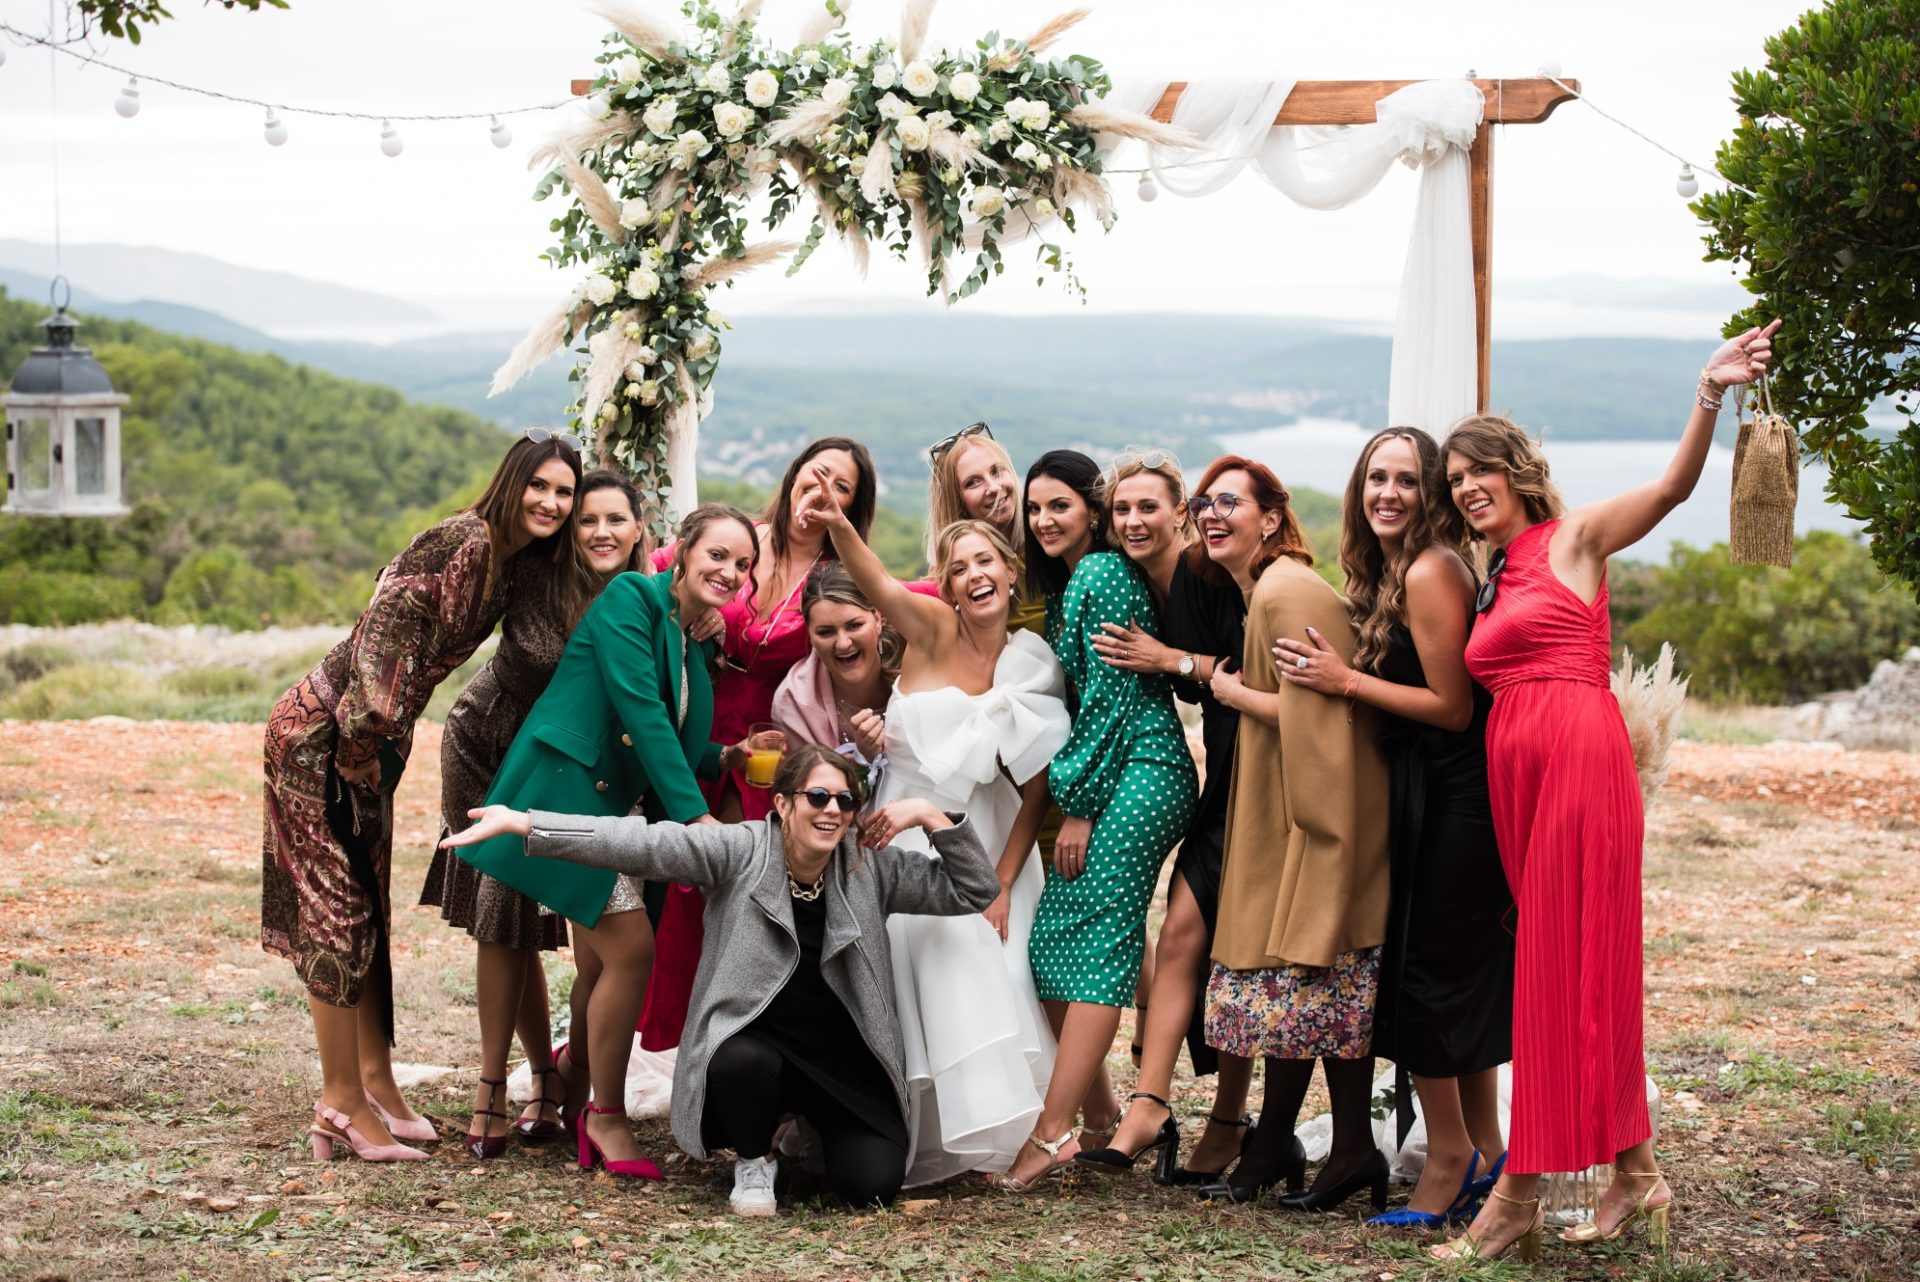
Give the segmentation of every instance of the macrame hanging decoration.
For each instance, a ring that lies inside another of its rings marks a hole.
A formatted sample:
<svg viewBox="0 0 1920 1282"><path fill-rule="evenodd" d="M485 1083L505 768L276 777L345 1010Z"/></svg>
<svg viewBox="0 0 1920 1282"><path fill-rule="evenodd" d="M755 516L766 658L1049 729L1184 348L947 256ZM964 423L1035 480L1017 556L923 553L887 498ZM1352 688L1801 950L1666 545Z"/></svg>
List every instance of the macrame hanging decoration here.
<svg viewBox="0 0 1920 1282"><path fill-rule="evenodd" d="M1773 409L1768 379L1763 375L1753 399L1758 411L1747 417L1748 403L1743 395L1736 398L1736 411L1740 419L1731 486L1729 560L1735 564L1760 564L1791 567L1794 551L1794 526L1800 462L1800 443L1794 427Z"/></svg>

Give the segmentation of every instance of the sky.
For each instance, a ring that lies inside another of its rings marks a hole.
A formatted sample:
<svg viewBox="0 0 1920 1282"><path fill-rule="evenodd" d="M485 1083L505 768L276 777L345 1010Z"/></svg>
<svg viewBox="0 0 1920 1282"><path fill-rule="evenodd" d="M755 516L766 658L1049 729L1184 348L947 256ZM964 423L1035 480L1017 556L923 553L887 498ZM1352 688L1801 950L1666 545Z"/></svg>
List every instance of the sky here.
<svg viewBox="0 0 1920 1282"><path fill-rule="evenodd" d="M0 37L0 238L53 241L56 188L64 241L158 246L337 282L417 301L464 329L524 328L572 283L539 259L556 206L533 203L525 155L562 114L512 116L513 146L495 149L484 121L402 124L403 155L382 156L377 122L286 116L292 140L272 149L261 138L261 110L144 84L139 116L125 121L111 107L125 76L63 58L51 84L48 52ZM1099 57L1117 81L1296 78L1524 77L1555 63L1605 107L1689 158L1706 162L1735 122L1727 85L1731 71L1763 62L1763 41L1807 8L1802 1L1349 0L1341 5L1274 0L1106 0L1055 50ZM491 111L565 99L570 78L590 75L603 22L569 0L292 0L289 10L254 14L174 0L175 19L151 30L141 46L96 39L97 56L146 75L290 105L391 113ZM1540 125L1504 127L1496 140L1494 246L1496 339L1612 333L1712 338L1738 293L1725 264L1703 264L1700 228L1674 190L1678 162L1573 102ZM1069 239L1089 301L1013 269L963 306L996 313L1168 311L1329 317L1367 326L1390 326L1418 179L1398 167L1366 201L1330 214L1299 209L1250 173L1210 198L1139 200L1133 176L1114 178L1120 222L1107 236L1087 227ZM774 269L746 279L721 302L727 312L932 308L919 270L879 261L866 281L829 244L793 279ZM1025 34L1068 6L1066 0L948 0L935 11L930 44L962 46L991 30ZM810 8L803 0L767 0L762 28L786 43ZM38 34L49 29L43 0L0 0L0 22ZM857 0L851 19L856 34L892 34L897 6ZM116 298L112 281L75 281L83 290Z"/></svg>

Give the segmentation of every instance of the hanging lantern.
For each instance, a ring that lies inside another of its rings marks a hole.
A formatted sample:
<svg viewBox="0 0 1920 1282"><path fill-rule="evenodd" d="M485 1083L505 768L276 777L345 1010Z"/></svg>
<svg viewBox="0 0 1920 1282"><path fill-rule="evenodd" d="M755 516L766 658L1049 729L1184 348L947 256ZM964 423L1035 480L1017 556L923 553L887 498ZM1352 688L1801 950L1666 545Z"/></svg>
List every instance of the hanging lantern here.
<svg viewBox="0 0 1920 1282"><path fill-rule="evenodd" d="M44 322L48 335L47 346L34 348L14 376L4 402L6 422L7 499L0 513L59 516L115 516L125 514L121 459L121 408L129 398L116 392L107 374L88 349L73 344L78 325L57 295L65 280L55 280L56 313Z"/></svg>

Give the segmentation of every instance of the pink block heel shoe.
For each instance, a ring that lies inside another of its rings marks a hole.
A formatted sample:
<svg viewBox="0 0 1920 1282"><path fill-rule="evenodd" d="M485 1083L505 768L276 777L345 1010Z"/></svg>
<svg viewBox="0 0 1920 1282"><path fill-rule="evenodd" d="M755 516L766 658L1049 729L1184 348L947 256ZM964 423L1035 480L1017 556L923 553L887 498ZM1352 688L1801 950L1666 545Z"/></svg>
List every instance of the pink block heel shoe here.
<svg viewBox="0 0 1920 1282"><path fill-rule="evenodd" d="M426 1161L430 1155L401 1143L378 1145L370 1143L357 1129L348 1115L329 1108L321 1101L314 1105L314 1123L309 1130L313 1154L317 1160L330 1161L337 1156L336 1145L344 1144L360 1160L373 1162Z"/></svg>
<svg viewBox="0 0 1920 1282"><path fill-rule="evenodd" d="M422 1116L409 1120L401 1119L392 1114L369 1092L363 1092L370 1106L396 1139L413 1143L437 1143L440 1138L432 1123Z"/></svg>
<svg viewBox="0 0 1920 1282"><path fill-rule="evenodd" d="M590 1171L599 1165L612 1176L660 1181L665 1177L656 1164L644 1156L628 1160L607 1158L590 1136L584 1115L577 1126L579 1167ZM585 1107L586 1113L624 1115L622 1109L600 1106L590 1100Z"/></svg>

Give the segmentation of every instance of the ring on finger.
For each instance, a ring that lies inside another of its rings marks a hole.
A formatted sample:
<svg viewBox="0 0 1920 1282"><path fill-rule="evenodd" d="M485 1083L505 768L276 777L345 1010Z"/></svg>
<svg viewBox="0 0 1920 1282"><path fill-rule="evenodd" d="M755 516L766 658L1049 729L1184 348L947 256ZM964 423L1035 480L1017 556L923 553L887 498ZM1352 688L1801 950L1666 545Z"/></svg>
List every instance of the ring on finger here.
<svg viewBox="0 0 1920 1282"><path fill-rule="evenodd" d="M1309 660L1305 655L1296 657L1294 666L1298 669L1303 670L1309 666Z"/></svg>

